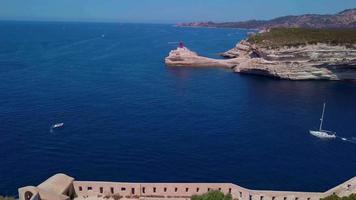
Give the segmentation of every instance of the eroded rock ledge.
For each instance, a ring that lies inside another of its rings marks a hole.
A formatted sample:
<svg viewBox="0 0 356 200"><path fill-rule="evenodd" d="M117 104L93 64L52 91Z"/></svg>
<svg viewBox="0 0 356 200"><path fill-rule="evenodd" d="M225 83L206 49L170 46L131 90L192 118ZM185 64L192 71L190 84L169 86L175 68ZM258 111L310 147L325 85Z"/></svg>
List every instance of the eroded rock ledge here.
<svg viewBox="0 0 356 200"><path fill-rule="evenodd" d="M170 52L168 57L166 57L165 62L167 66L176 67L216 67L233 68L236 66L237 62L234 61L237 59L230 59L226 60L220 59L214 59L201 56L185 47L178 47L177 49Z"/></svg>
<svg viewBox="0 0 356 200"><path fill-rule="evenodd" d="M220 55L229 59L214 59L201 56L185 47L171 51L169 55L165 60L167 66L200 67L220 67L231 68L234 72L269 76L283 79L296 80L356 80L356 46L336 46L324 44L317 44L294 47L283 47L275 49L264 48L250 43L246 40L243 40L232 49Z"/></svg>

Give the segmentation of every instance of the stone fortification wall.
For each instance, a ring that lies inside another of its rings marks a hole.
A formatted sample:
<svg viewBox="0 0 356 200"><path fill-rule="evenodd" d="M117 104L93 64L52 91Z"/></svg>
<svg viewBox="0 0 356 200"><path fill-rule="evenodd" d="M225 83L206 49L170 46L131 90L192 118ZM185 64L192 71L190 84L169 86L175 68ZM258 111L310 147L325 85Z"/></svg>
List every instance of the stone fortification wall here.
<svg viewBox="0 0 356 200"><path fill-rule="evenodd" d="M179 199L189 199L192 195L201 194L214 190L218 190L226 194L230 193L234 199L245 200L316 200L334 194L341 196L347 196L356 192L356 177L349 180L325 192L304 192L282 191L254 190L249 189L230 183L136 183L114 182L82 181L76 181L71 177L60 174L52 177L43 183L36 187L30 186L24 187L19 189L19 194L20 200L40 200L49 199L54 200L56 199L61 200L78 199L76 200L87 199L118 199L122 198L127 199L170 199L174 200ZM34 195L27 199L29 192Z"/></svg>

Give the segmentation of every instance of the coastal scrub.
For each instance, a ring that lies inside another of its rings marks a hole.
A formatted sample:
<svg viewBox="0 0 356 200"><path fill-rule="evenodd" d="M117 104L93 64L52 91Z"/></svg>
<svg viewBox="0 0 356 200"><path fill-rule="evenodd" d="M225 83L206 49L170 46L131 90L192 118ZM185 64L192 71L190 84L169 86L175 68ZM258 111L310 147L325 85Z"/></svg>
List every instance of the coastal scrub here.
<svg viewBox="0 0 356 200"><path fill-rule="evenodd" d="M215 190L213 190L201 195L193 195L191 198L191 200L232 200L232 198L231 194L225 194L219 191Z"/></svg>
<svg viewBox="0 0 356 200"><path fill-rule="evenodd" d="M332 45L336 45L351 46L356 44L356 29L320 29L298 28L273 28L268 31L256 34L248 38L248 42L255 44L261 47L270 48L277 48L285 46L290 47L322 43Z"/></svg>
<svg viewBox="0 0 356 200"><path fill-rule="evenodd" d="M15 200L15 198L14 197L0 196L0 200Z"/></svg>
<svg viewBox="0 0 356 200"><path fill-rule="evenodd" d="M348 196L344 197L340 197L334 194L333 195L323 198L320 199L323 200L356 200L356 194L352 194Z"/></svg>

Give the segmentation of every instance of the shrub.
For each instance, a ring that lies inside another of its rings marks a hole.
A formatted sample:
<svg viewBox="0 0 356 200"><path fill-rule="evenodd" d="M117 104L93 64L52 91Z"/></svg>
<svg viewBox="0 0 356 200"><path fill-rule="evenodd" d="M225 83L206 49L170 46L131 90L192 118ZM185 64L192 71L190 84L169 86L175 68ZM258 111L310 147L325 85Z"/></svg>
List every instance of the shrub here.
<svg viewBox="0 0 356 200"><path fill-rule="evenodd" d="M341 198L334 194L327 197L323 198L320 199L323 200L340 200Z"/></svg>
<svg viewBox="0 0 356 200"><path fill-rule="evenodd" d="M0 196L0 200L15 200L15 198L11 197L4 196Z"/></svg>
<svg viewBox="0 0 356 200"><path fill-rule="evenodd" d="M356 200L356 194L352 194L348 196L344 197L340 197L334 194L333 195L323 198L320 199L323 200Z"/></svg>
<svg viewBox="0 0 356 200"><path fill-rule="evenodd" d="M351 46L356 44L356 29L319 29L297 28L272 28L270 31L256 34L248 38L248 42L255 44L268 48L276 48L285 46L290 47L311 44L323 43L333 45L338 45Z"/></svg>
<svg viewBox="0 0 356 200"><path fill-rule="evenodd" d="M201 195L193 195L191 198L191 200L232 200L232 198L231 194L226 194L226 195L223 193L219 191L213 190Z"/></svg>

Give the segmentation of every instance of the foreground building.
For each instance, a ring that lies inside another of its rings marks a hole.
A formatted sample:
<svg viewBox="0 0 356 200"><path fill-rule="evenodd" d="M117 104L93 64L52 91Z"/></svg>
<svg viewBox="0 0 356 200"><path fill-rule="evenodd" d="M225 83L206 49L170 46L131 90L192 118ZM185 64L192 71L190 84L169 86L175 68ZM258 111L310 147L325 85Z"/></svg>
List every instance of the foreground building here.
<svg viewBox="0 0 356 200"><path fill-rule="evenodd" d="M302 192L280 191L252 190L230 183L135 183L113 182L81 181L77 181L73 178L64 174L56 174L37 186L30 186L19 188L19 200L100 200L105 199L110 200L127 199L134 200L138 199L143 200L183 200L188 199L195 194L202 194L212 190L219 190L225 193L230 193L234 199L245 200L316 200L334 194L341 196L347 196L356 192L356 177L349 180L325 192Z"/></svg>

